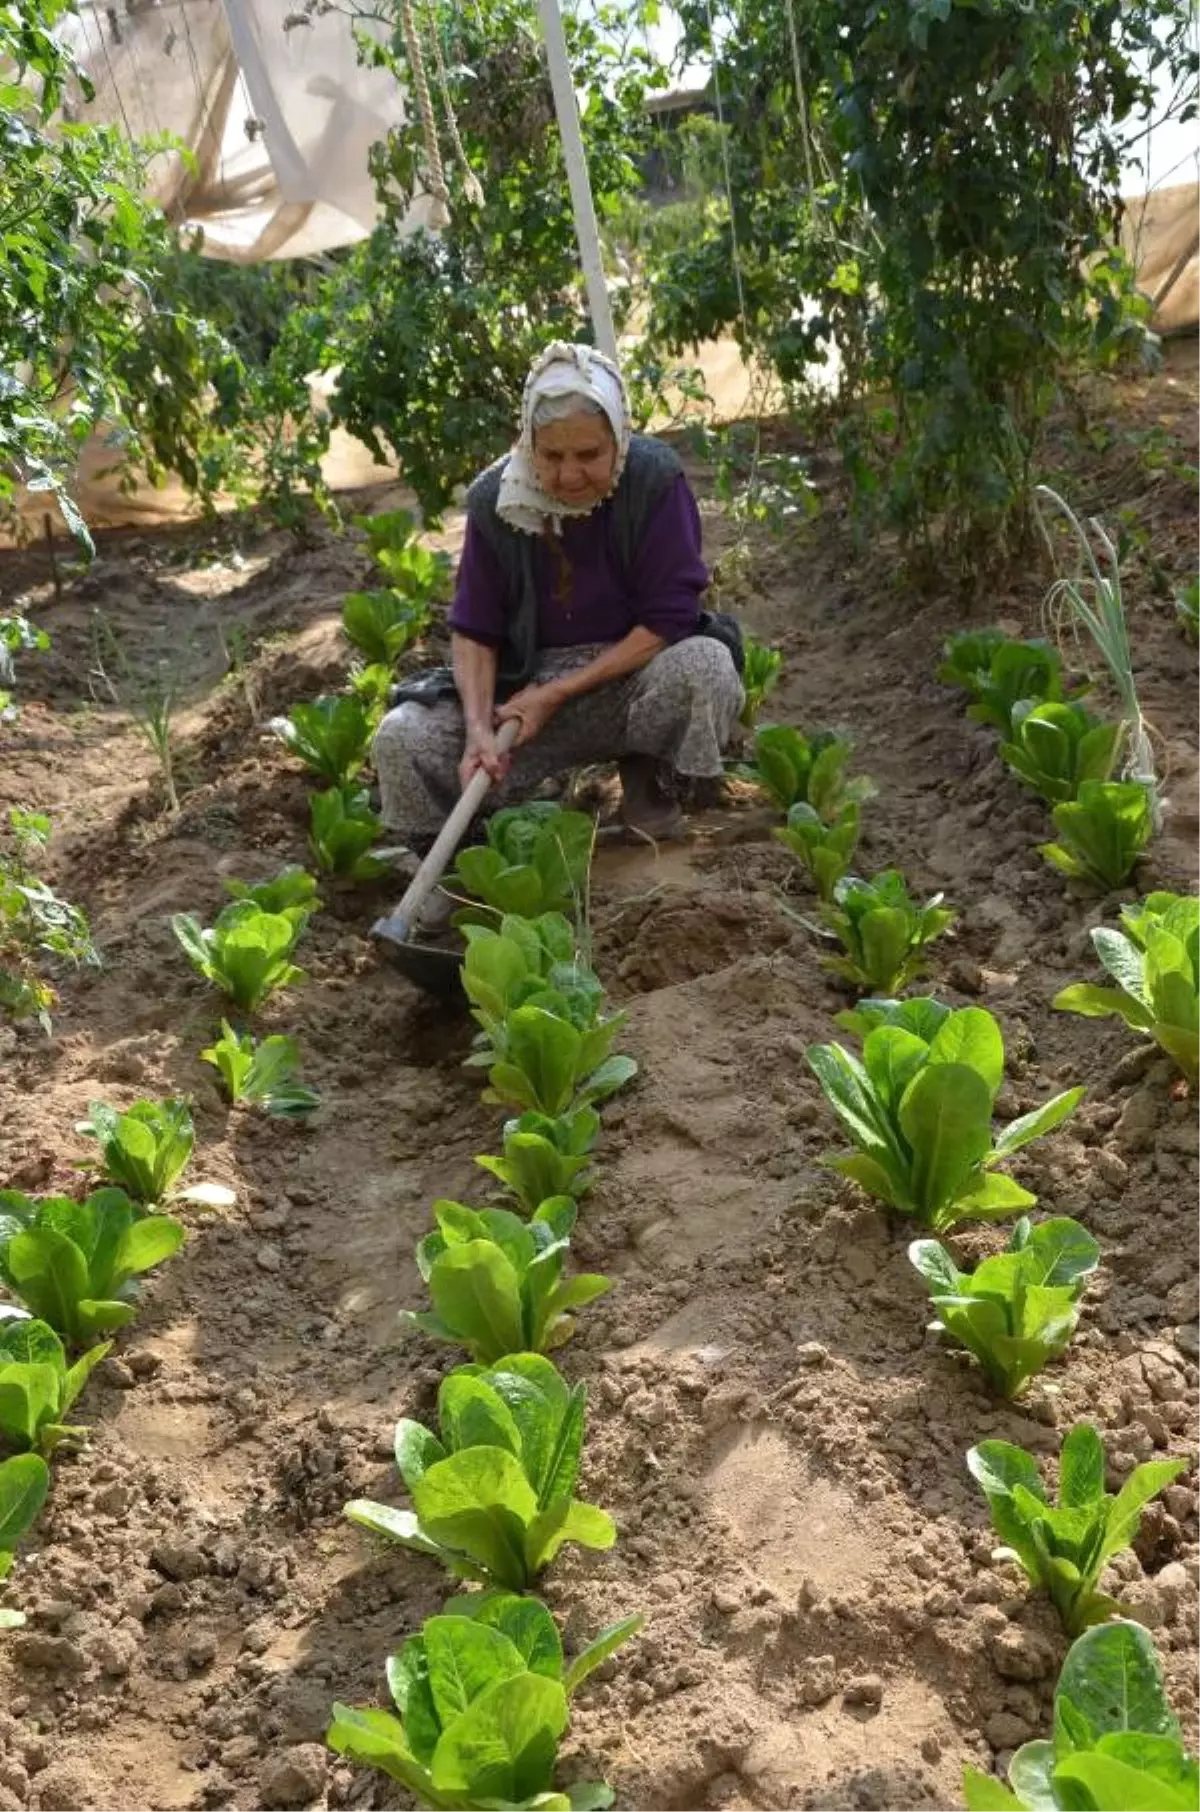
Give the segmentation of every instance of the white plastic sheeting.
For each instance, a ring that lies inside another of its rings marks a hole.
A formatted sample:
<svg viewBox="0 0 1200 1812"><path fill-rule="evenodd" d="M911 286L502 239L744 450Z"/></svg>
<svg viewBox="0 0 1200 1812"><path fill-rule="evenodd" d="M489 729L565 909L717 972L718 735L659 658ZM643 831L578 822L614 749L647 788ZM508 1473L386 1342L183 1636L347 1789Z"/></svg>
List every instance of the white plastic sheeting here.
<svg viewBox="0 0 1200 1812"><path fill-rule="evenodd" d="M403 95L392 73L360 67L348 17L338 10L310 17L284 0L99 0L79 0L79 11L64 26L74 51L96 88L94 102L73 101L69 117L114 123L136 137L170 131L188 148L190 159L166 152L153 165L152 192L175 221L203 229L207 254L238 262L311 255L360 240L372 230L378 212L368 166L368 148L404 119ZM427 204L422 203L411 221L417 225Z"/></svg>

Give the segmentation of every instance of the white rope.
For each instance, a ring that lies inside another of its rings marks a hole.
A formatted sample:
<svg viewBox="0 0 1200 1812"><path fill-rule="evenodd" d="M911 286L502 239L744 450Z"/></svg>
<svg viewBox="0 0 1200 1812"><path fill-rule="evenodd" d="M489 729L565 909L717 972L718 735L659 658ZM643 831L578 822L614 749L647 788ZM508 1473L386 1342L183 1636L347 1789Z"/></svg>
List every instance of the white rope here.
<svg viewBox="0 0 1200 1812"><path fill-rule="evenodd" d="M800 119L807 184L809 193L810 209L815 209L815 185L806 95L792 0L786 0L786 9L793 70Z"/></svg>
<svg viewBox="0 0 1200 1812"><path fill-rule="evenodd" d="M730 225L732 258L744 344L748 344L749 332L735 211L732 178L719 69L719 59L711 0L705 0L712 56L712 63L714 98L721 145L723 171Z"/></svg>
<svg viewBox="0 0 1200 1812"><path fill-rule="evenodd" d="M438 81L446 121L454 151L463 173L464 190L472 206L481 207L485 199L482 185L470 165L461 137L452 101L437 20L435 16L432 23L432 36Z"/></svg>
<svg viewBox="0 0 1200 1812"><path fill-rule="evenodd" d="M429 186L432 199L429 224L438 229L450 224L449 197L437 134L436 123L417 31L412 0L400 0L400 15L407 59L421 122L426 156L429 168Z"/></svg>

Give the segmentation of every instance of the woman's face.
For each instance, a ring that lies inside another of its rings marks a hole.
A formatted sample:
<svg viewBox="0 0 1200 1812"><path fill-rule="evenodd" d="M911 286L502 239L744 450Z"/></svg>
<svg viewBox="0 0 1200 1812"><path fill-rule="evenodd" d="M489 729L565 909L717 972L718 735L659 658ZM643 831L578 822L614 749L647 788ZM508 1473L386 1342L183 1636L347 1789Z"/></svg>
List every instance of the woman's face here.
<svg viewBox="0 0 1200 1812"><path fill-rule="evenodd" d="M534 460L538 481L545 492L562 503L574 506L595 504L612 491L617 451L615 438L606 416L582 411L549 423L534 432Z"/></svg>

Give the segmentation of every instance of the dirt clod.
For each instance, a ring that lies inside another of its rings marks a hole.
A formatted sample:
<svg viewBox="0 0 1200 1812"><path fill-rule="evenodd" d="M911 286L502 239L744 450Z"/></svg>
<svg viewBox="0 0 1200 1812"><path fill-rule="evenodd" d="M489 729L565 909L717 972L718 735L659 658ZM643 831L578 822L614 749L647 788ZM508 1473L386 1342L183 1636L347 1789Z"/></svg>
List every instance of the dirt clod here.
<svg viewBox="0 0 1200 1812"><path fill-rule="evenodd" d="M262 1769L259 1778L261 1801L263 1808L285 1808L286 1812L309 1806L324 1795L327 1775L327 1751L319 1744L304 1744L271 1758Z"/></svg>

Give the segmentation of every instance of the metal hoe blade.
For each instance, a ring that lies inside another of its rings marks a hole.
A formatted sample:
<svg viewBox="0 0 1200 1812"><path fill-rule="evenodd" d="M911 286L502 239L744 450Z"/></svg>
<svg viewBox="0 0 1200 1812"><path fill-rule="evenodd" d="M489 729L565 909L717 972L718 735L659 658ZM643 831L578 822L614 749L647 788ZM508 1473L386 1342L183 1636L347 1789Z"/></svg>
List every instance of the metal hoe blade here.
<svg viewBox="0 0 1200 1812"><path fill-rule="evenodd" d="M388 961L415 985L436 998L458 1005L465 1005L466 998L460 979L461 951L409 942L406 921L397 917L380 919L372 928L371 935Z"/></svg>

